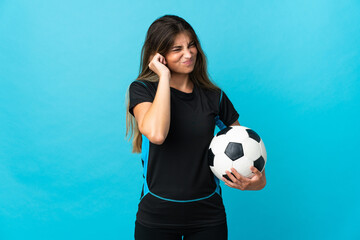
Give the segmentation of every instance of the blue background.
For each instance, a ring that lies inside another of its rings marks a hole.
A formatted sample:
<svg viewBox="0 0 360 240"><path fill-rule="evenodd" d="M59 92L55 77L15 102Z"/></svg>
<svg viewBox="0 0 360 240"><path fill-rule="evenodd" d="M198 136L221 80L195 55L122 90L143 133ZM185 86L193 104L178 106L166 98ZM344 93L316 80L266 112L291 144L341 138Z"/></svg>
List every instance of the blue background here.
<svg viewBox="0 0 360 240"><path fill-rule="evenodd" d="M125 140L125 94L128 86L137 77L140 61L140 51L148 28L155 19L165 14L175 14L187 20L196 31L208 59L208 67L211 77L227 94L240 114L239 124L255 129L263 139L268 153L268 162L266 167L267 185L262 191L241 191L222 185L229 227L229 239L360 239L359 221L360 197L358 182L359 157L357 152L359 148L360 70L360 1L315 1L311 0L275 1L128 1L20 1L0 0L0 239L132 239L136 212L141 190L142 174L140 155L131 153L131 144Z"/></svg>

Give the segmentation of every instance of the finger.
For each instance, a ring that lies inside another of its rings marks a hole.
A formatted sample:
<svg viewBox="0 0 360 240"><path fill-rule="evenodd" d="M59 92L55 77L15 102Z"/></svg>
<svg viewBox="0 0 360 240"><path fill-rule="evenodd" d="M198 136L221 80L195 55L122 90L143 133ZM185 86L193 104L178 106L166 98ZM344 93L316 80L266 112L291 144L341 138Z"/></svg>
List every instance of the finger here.
<svg viewBox="0 0 360 240"><path fill-rule="evenodd" d="M234 188L235 187L225 182L225 186L226 184L229 188L230 187Z"/></svg>
<svg viewBox="0 0 360 240"><path fill-rule="evenodd" d="M156 60L157 58L157 61L161 62L162 58L162 56L161 55L157 55Z"/></svg>
<svg viewBox="0 0 360 240"><path fill-rule="evenodd" d="M153 55L150 55L149 60L149 62L151 62L155 55L151 54Z"/></svg>
<svg viewBox="0 0 360 240"><path fill-rule="evenodd" d="M237 182L238 179L234 176L232 172L226 171L225 171L227 175L233 183Z"/></svg>
<svg viewBox="0 0 360 240"><path fill-rule="evenodd" d="M234 183L224 177L222 177L222 182L223 180L225 184L230 187L234 187L236 185Z"/></svg>
<svg viewBox="0 0 360 240"><path fill-rule="evenodd" d="M237 172L235 168L231 168L231 171L239 181L247 181L248 179Z"/></svg>
<svg viewBox="0 0 360 240"><path fill-rule="evenodd" d="M161 59L161 63L165 65L165 58L163 56Z"/></svg>
<svg viewBox="0 0 360 240"><path fill-rule="evenodd" d="M262 175L262 174L258 169L253 166L251 166L250 169L253 173L259 177L263 176Z"/></svg>
<svg viewBox="0 0 360 240"><path fill-rule="evenodd" d="M225 178L223 176L222 180L223 179L225 185L227 185L229 187L237 189L243 190L245 189L241 186L243 185L233 183Z"/></svg>
<svg viewBox="0 0 360 240"><path fill-rule="evenodd" d="M165 57L159 53L158 54L159 59L163 59Z"/></svg>

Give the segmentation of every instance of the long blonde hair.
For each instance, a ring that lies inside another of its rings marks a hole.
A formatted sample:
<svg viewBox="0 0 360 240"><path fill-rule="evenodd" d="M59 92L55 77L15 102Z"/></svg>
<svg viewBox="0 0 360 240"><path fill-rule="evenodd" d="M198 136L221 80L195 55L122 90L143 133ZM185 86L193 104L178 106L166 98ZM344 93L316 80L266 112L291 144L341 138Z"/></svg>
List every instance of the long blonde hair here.
<svg viewBox="0 0 360 240"><path fill-rule="evenodd" d="M219 89L210 79L207 69L207 61L197 36L191 25L182 18L174 15L164 15L153 22L148 29L144 44L142 48L139 75L136 80L145 80L153 82L158 82L159 78L157 74L152 71L148 66L152 56L156 54L157 52L164 56L165 56L172 46L176 35L180 33L187 33L194 42L198 52L194 69L189 75L191 81L198 86L204 88L218 90ZM129 113L129 88L126 94L126 136L129 136L129 142L133 136L132 145L133 146L132 153L141 153L142 136L140 132L135 117Z"/></svg>

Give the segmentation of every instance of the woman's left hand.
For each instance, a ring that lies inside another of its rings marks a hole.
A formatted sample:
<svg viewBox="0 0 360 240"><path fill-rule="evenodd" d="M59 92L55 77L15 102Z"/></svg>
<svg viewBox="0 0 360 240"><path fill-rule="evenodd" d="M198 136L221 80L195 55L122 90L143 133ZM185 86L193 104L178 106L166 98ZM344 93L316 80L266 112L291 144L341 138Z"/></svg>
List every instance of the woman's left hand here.
<svg viewBox="0 0 360 240"><path fill-rule="evenodd" d="M238 189L243 190L260 190L264 188L266 184L265 169L261 172L256 168L252 166L253 167L250 167L251 171L255 174L252 178L248 178L241 175L233 168L231 168L231 173L228 171L226 171L227 176L232 180L230 181L223 177L222 179L225 183L227 186Z"/></svg>

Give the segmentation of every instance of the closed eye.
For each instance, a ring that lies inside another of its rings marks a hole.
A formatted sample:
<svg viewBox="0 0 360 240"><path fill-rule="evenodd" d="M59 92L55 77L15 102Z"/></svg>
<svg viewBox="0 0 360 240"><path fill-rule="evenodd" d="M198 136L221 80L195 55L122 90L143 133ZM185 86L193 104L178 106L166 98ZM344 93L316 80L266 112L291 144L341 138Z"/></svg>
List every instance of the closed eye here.
<svg viewBox="0 0 360 240"><path fill-rule="evenodd" d="M191 42L189 45L189 48L191 46L195 46L195 42ZM181 50L181 48L174 48L173 51L177 51Z"/></svg>

